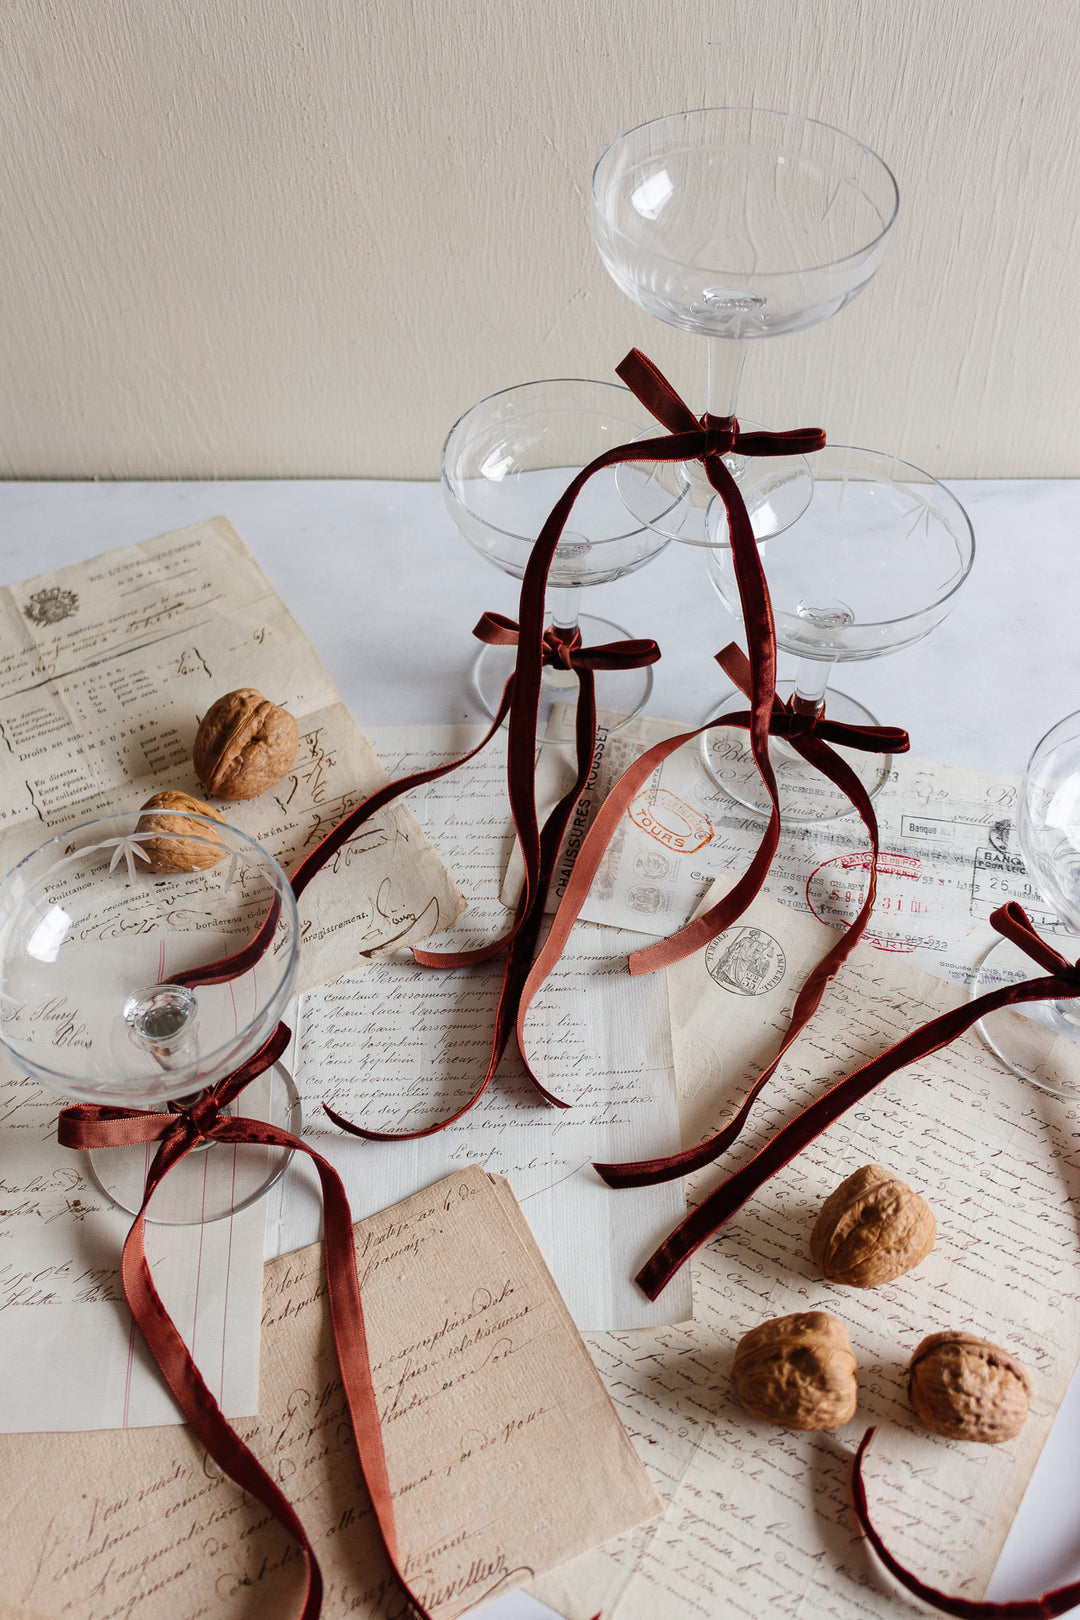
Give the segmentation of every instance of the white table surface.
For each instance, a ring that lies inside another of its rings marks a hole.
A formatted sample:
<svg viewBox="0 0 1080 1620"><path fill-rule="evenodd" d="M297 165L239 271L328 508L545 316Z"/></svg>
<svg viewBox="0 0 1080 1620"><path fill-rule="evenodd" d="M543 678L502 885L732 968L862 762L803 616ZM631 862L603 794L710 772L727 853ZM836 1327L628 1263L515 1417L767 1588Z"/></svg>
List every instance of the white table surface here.
<svg viewBox="0 0 1080 1620"><path fill-rule="evenodd" d="M515 614L518 585L468 548L445 512L437 485L368 481L0 484L0 578L12 583L216 515L226 515L311 639L360 726L481 720L469 688L473 624L485 608ZM951 486L969 511L976 533L977 559L952 615L928 639L903 653L845 667L835 683L867 705L882 722L906 726L915 756L1020 773L1037 739L1057 720L1080 706L1080 641L1075 628L1080 596L1080 481L955 481ZM673 545L637 575L585 593L584 607L658 641L662 651L649 712L697 724L722 684L711 655L740 632L707 585L701 552ZM990 1588L991 1598L1021 1597L1080 1577L1080 1383L1077 1377L1054 1426ZM484 1607L485 1620L524 1620L551 1612L518 1594Z"/></svg>

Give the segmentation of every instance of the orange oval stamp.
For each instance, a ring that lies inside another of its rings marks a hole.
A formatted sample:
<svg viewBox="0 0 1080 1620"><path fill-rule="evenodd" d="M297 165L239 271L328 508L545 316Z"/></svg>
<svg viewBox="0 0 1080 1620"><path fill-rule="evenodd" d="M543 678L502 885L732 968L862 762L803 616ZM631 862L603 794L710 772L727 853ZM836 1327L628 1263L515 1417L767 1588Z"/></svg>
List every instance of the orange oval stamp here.
<svg viewBox="0 0 1080 1620"><path fill-rule="evenodd" d="M695 852L709 842L713 835L713 829L707 817L666 788L649 787L643 790L631 801L627 812L633 823L666 848L681 852Z"/></svg>

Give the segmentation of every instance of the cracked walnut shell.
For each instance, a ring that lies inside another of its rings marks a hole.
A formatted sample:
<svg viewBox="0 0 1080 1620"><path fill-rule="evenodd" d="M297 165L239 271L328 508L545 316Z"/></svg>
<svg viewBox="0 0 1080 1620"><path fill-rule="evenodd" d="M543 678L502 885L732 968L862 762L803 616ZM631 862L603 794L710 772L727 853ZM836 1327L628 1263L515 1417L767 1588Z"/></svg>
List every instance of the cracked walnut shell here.
<svg viewBox="0 0 1080 1620"><path fill-rule="evenodd" d="M771 1319L745 1334L736 1347L732 1371L736 1392L748 1414L783 1427L801 1430L826 1430L840 1427L853 1417L857 1402L856 1364L845 1324L828 1313L812 1311Z"/></svg>
<svg viewBox="0 0 1080 1620"><path fill-rule="evenodd" d="M909 1366L909 1397L916 1413L927 1427L946 1438L996 1444L1012 1439L1020 1431L1028 1413L1031 1388L1029 1375L1017 1359L1000 1347L962 1331L945 1331L928 1336L917 1346Z"/></svg>
<svg viewBox="0 0 1080 1620"><path fill-rule="evenodd" d="M224 847L217 853L210 845L220 840L212 827L188 821L190 815L199 815L224 823L221 812L188 794L170 790L155 794L144 803L136 829L136 835L154 834L149 837L140 837L139 843L150 871L161 873L191 872L211 868L225 857Z"/></svg>
<svg viewBox="0 0 1080 1620"><path fill-rule="evenodd" d="M231 800L245 800L257 797L283 779L293 764L298 746L298 728L295 719L284 709L268 701L256 689L244 688L228 693L214 703L199 725L193 751L194 769L204 787L213 795Z"/></svg>
<svg viewBox="0 0 1080 1620"><path fill-rule="evenodd" d="M932 1250L936 1235L936 1219L924 1200L895 1175L874 1163L855 1171L824 1201L810 1238L810 1254L829 1281L866 1289L895 1279L917 1266Z"/></svg>

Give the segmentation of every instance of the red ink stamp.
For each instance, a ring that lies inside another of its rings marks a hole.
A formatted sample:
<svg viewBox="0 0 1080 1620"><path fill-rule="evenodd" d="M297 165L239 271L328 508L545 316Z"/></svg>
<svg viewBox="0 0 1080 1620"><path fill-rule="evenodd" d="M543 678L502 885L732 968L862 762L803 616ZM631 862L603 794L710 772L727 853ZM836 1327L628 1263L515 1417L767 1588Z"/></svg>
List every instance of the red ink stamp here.
<svg viewBox="0 0 1080 1620"><path fill-rule="evenodd" d="M918 892L923 879L922 863L919 857L883 852L879 855L876 900L872 917L863 938L876 949L908 955L924 943L932 907ZM866 898L872 856L869 849L835 857L819 866L811 875L806 886L806 898L811 911L821 921L836 928L853 924Z"/></svg>
<svg viewBox="0 0 1080 1620"><path fill-rule="evenodd" d="M632 800L627 813L634 824L668 849L680 852L695 852L710 841L713 835L712 825L704 814L686 803L668 789L651 787L643 790Z"/></svg>

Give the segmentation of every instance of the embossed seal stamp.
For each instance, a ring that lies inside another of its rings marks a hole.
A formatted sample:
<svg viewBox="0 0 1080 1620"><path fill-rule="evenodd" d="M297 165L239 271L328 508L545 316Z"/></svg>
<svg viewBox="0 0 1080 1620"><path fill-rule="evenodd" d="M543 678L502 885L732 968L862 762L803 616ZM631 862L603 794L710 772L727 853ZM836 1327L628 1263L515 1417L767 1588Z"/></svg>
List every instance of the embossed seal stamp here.
<svg viewBox="0 0 1080 1620"><path fill-rule="evenodd" d="M79 604L77 595L70 590L60 587L49 587L36 592L24 606L23 610L26 617L32 622L39 625L47 625L59 623L74 615L77 611Z"/></svg>
<svg viewBox="0 0 1080 1620"><path fill-rule="evenodd" d="M727 929L707 946L705 956L706 968L716 983L730 992L746 996L761 995L775 988L783 979L786 969L786 957L778 941L762 929L747 924Z"/></svg>

